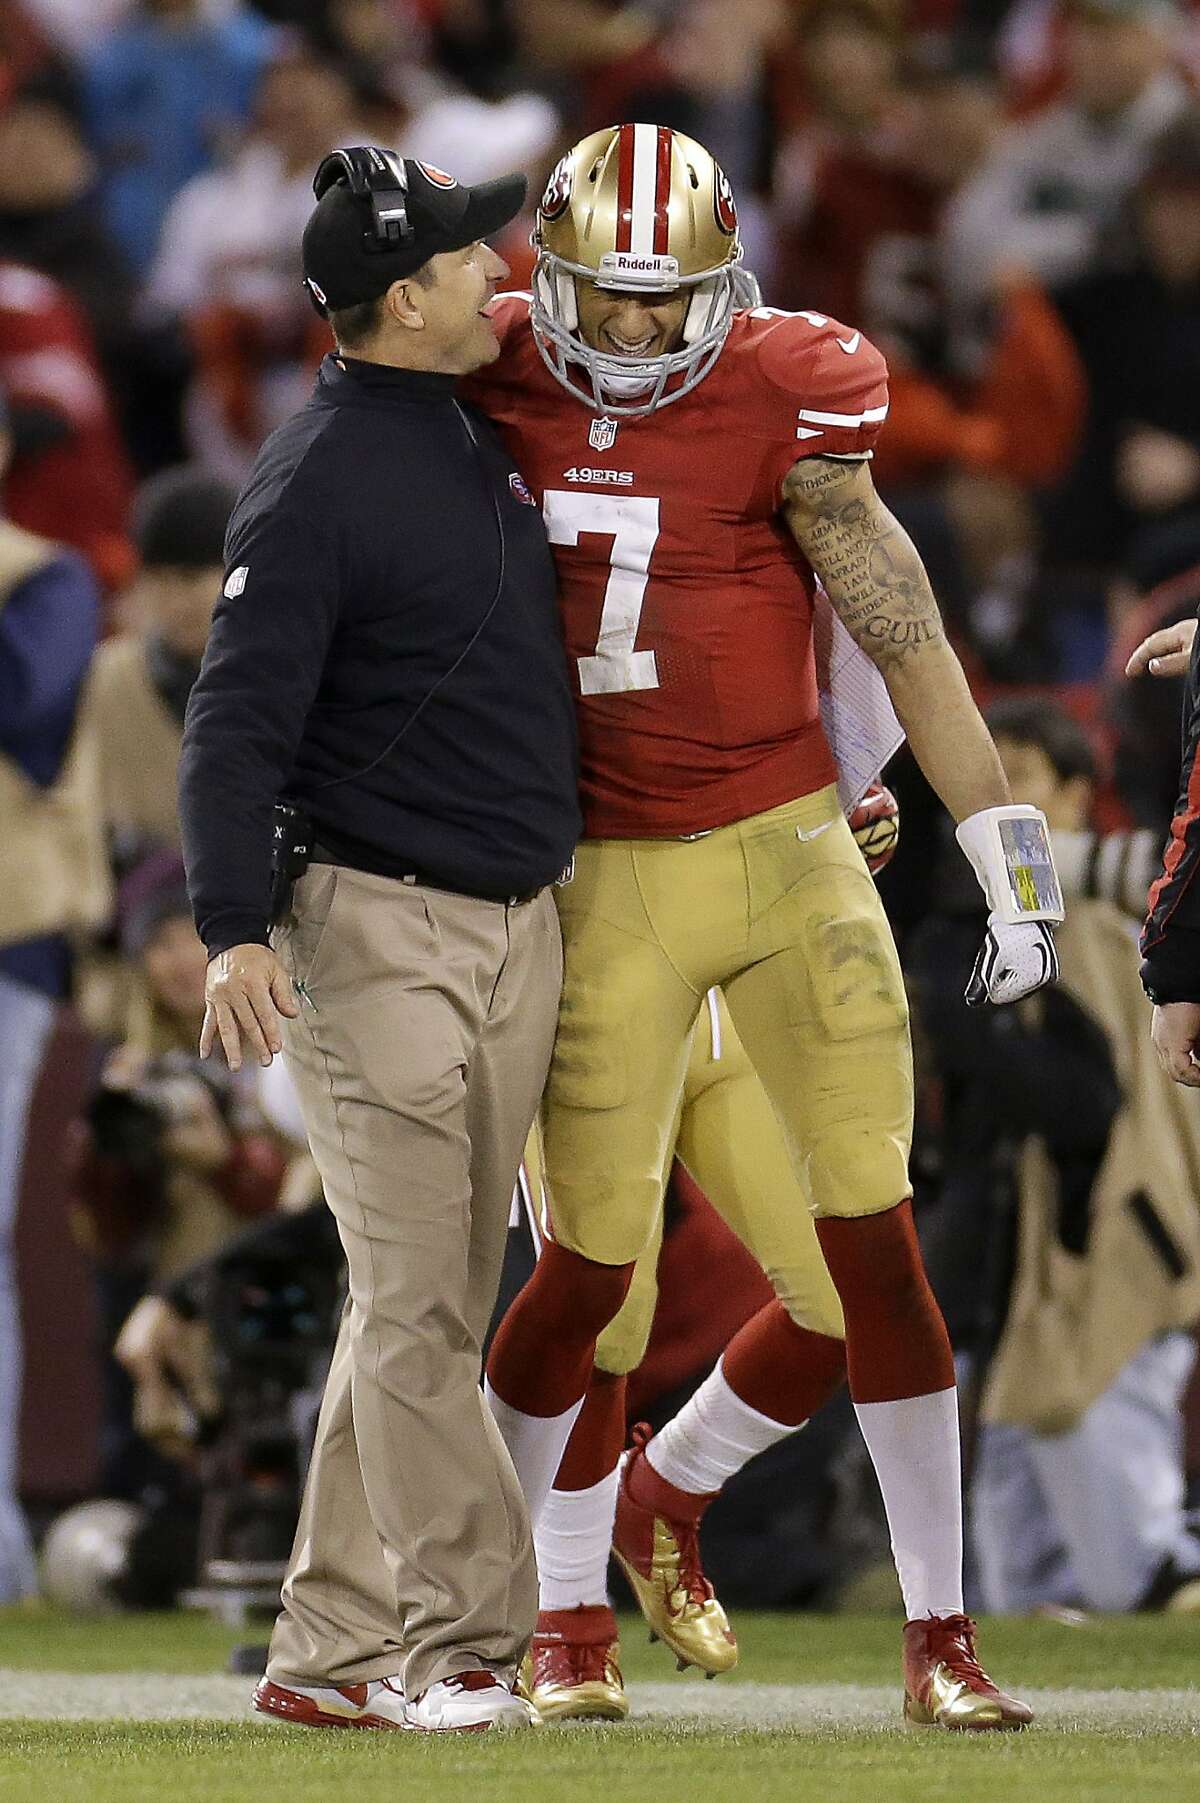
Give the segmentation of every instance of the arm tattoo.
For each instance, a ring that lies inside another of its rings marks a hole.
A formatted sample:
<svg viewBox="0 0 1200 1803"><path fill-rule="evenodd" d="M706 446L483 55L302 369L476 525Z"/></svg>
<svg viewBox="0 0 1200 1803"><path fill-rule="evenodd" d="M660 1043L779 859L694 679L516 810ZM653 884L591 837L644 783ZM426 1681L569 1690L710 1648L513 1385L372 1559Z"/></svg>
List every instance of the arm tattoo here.
<svg viewBox="0 0 1200 1803"><path fill-rule="evenodd" d="M859 645L886 674L925 647L943 641L942 621L924 567L909 537L876 495L866 463L843 464L821 459L803 459L794 466L784 487L784 512L790 531L821 581L838 616Z"/></svg>

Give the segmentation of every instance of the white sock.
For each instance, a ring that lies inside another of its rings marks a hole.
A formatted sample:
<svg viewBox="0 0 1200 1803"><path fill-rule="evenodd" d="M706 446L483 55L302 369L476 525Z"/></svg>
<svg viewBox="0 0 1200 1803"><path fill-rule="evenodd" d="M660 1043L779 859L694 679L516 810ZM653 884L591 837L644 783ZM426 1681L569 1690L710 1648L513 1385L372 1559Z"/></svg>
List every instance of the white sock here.
<svg viewBox="0 0 1200 1803"><path fill-rule="evenodd" d="M670 1422L647 1443L646 1456L653 1469L667 1481L687 1493L699 1495L715 1492L752 1457L799 1430L779 1423L753 1409L738 1396L724 1376L722 1361Z"/></svg>
<svg viewBox="0 0 1200 1803"><path fill-rule="evenodd" d="M563 1610L585 1605L607 1604L607 1570L615 1520L618 1468L592 1486L581 1490L552 1489L539 1517L534 1539L539 1580L539 1600L542 1610Z"/></svg>
<svg viewBox="0 0 1200 1803"><path fill-rule="evenodd" d="M484 1395L510 1455L525 1497L531 1521L535 1527L547 1499L573 1427L583 1405L583 1398L559 1415L548 1417L529 1415L509 1405L499 1397L485 1377Z"/></svg>
<svg viewBox="0 0 1200 1803"><path fill-rule="evenodd" d="M907 1619L963 1612L962 1572L963 1543L962 1492L957 1389L952 1387L942 1391L893 1401L855 1404L855 1411L880 1484Z"/></svg>

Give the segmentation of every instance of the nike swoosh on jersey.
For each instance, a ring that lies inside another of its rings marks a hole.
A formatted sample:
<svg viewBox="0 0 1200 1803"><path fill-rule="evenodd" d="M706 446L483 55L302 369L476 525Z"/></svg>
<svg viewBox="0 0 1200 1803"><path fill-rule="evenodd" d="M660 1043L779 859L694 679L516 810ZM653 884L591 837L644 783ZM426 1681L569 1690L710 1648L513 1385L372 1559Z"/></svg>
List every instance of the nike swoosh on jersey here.
<svg viewBox="0 0 1200 1803"><path fill-rule="evenodd" d="M837 339L838 347L848 355L854 354L857 350L861 341L861 332L856 331L848 340Z"/></svg>
<svg viewBox="0 0 1200 1803"><path fill-rule="evenodd" d="M799 826L796 827L796 837L802 842L809 842L824 833L836 822L833 818L818 825L812 829L806 830Z"/></svg>

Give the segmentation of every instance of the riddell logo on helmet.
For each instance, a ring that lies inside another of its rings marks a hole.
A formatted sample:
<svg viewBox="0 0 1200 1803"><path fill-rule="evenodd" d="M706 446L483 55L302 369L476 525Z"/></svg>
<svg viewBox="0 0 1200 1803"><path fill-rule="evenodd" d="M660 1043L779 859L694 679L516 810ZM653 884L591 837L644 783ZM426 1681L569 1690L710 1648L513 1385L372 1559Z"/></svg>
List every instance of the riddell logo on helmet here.
<svg viewBox="0 0 1200 1803"><path fill-rule="evenodd" d="M641 255L619 251L609 251L602 254L596 278L601 284L618 280L637 280L642 286L658 286L678 283L679 265L676 257L668 255Z"/></svg>

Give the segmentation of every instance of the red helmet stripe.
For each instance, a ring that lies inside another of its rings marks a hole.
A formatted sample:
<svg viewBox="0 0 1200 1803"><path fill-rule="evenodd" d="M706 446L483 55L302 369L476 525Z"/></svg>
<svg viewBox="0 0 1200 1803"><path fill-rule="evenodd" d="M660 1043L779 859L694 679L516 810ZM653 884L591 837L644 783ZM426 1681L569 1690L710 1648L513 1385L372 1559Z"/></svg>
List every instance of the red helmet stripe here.
<svg viewBox="0 0 1200 1803"><path fill-rule="evenodd" d="M631 125L623 125L619 131L618 166L618 213L614 248L618 251L629 251L632 243L635 128Z"/></svg>
<svg viewBox="0 0 1200 1803"><path fill-rule="evenodd" d="M671 159L673 134L670 128L659 126L657 136L657 163L655 196L653 249L655 254L667 254L669 247L669 207L671 176Z"/></svg>

